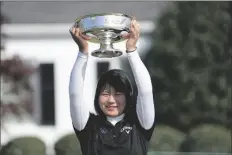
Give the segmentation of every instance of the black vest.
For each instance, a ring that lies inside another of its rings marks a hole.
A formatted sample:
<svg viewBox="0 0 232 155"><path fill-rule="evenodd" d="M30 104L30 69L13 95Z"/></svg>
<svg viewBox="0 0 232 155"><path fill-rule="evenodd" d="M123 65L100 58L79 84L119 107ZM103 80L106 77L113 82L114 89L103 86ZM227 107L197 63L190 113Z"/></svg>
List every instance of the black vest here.
<svg viewBox="0 0 232 155"><path fill-rule="evenodd" d="M141 126L137 117L135 116L127 119L123 119L123 120L119 122L114 126L104 118L91 114L90 115L88 122L83 130L79 131L74 128L76 135L79 140L81 147L83 155L147 155L148 149L148 144L153 132L155 126L155 122L150 130L146 130Z"/></svg>

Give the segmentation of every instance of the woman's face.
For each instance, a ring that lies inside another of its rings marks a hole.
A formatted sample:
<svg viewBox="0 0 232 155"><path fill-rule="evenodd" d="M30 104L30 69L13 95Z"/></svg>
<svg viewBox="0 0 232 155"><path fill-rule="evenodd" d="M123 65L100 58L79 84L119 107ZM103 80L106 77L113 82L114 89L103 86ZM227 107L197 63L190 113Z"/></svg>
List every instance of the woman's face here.
<svg viewBox="0 0 232 155"><path fill-rule="evenodd" d="M101 109L105 115L112 117L118 116L122 114L125 108L126 103L126 99L125 94L121 92L117 92L113 87L108 84L106 84L102 89L100 93L99 100L99 104Z"/></svg>

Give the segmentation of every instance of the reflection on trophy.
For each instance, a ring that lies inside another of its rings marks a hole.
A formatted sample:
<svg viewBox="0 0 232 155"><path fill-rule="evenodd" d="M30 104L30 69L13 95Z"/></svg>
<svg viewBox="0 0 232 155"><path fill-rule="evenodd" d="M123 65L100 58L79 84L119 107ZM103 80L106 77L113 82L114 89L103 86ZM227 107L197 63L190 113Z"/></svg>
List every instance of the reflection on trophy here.
<svg viewBox="0 0 232 155"><path fill-rule="evenodd" d="M97 14L87 15L76 19L75 26L79 27L81 32L86 35L92 37L92 39L88 41L94 43L98 43L100 44L100 48L96 50L91 52L91 55L95 57L104 58L109 58L121 56L123 52L117 49L113 49L113 43L122 42L120 41L126 40L120 36L123 32L127 32L129 33L130 26L132 18L131 16L118 13L104 13L102 14Z"/></svg>

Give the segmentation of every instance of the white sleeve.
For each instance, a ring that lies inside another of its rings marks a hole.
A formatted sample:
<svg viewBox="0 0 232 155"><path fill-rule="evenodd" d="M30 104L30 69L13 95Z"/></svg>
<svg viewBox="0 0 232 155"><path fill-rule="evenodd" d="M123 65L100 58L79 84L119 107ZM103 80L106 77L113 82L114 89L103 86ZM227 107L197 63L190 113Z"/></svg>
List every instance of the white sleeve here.
<svg viewBox="0 0 232 155"><path fill-rule="evenodd" d="M154 102L153 97L153 90L151 80L151 78L147 69L141 59L137 51L136 49L136 51L128 53L127 54L129 62L130 65L134 76L138 91L137 104L136 106L138 118L140 122L142 127L147 130L151 128L154 122L155 114Z"/></svg>
<svg viewBox="0 0 232 155"><path fill-rule="evenodd" d="M71 72L69 84L69 88L70 108L70 112L73 125L78 131L83 130L89 118L89 107L83 96L84 88L84 82L86 73L86 69L88 56L80 52L79 52Z"/></svg>

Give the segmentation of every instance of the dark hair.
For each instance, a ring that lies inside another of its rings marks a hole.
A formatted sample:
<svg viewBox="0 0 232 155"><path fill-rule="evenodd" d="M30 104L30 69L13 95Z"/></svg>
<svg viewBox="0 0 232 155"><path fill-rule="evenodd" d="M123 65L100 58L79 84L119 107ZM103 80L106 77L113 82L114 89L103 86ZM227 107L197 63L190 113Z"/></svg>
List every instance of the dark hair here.
<svg viewBox="0 0 232 155"><path fill-rule="evenodd" d="M119 92L123 92L125 94L126 98L126 105L124 111L125 115L129 115L133 100L133 87L130 81L128 76L124 71L117 69L113 69L101 74L101 75L98 82L96 91L95 96L94 105L95 109L98 114L99 115L105 117L105 115L100 108L98 101L101 90L106 84L108 84L113 87L114 87L115 90Z"/></svg>

